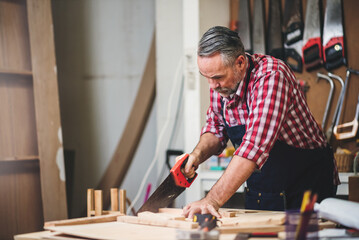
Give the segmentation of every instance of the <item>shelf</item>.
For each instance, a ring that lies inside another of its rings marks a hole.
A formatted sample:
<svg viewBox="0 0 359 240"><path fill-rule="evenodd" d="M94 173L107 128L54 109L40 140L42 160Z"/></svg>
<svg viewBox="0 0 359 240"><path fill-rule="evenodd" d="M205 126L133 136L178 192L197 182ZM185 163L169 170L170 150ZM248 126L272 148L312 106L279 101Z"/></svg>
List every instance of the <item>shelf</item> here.
<svg viewBox="0 0 359 240"><path fill-rule="evenodd" d="M0 67L0 75L10 75L27 76L32 76L32 71L22 70L6 69L1 69Z"/></svg>

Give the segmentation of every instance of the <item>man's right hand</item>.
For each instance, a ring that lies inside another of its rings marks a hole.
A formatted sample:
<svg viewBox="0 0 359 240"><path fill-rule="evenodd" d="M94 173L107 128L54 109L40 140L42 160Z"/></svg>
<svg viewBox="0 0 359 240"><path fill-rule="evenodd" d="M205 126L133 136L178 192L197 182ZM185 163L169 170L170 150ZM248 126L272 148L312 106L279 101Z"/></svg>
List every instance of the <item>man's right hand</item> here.
<svg viewBox="0 0 359 240"><path fill-rule="evenodd" d="M188 178L193 178L197 169L199 165L199 159L194 156L193 154L189 154L189 156L186 164L184 169L182 171L185 177ZM184 156L184 154L183 154L180 156L176 157L176 162Z"/></svg>

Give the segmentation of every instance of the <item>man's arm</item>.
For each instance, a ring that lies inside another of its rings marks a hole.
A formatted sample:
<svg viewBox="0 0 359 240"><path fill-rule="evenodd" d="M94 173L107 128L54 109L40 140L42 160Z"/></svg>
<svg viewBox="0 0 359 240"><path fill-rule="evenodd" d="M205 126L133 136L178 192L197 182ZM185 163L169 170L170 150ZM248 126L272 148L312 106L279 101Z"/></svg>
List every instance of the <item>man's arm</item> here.
<svg viewBox="0 0 359 240"><path fill-rule="evenodd" d="M231 161L224 173L214 186L212 188L205 198L202 199L202 200L191 203L184 207L183 214L187 217L192 218L195 213L210 213L215 216L220 217L218 210L236 191L249 177L252 173L256 167L256 163L252 161L238 156L234 156Z"/></svg>
<svg viewBox="0 0 359 240"><path fill-rule="evenodd" d="M189 155L188 161L185 167L185 170L184 175L188 178L190 178L194 176L195 172L199 165L200 164L213 155L218 153L220 151L221 147L221 143L219 139L213 134L209 132L202 134L199 141L197 145L194 149Z"/></svg>

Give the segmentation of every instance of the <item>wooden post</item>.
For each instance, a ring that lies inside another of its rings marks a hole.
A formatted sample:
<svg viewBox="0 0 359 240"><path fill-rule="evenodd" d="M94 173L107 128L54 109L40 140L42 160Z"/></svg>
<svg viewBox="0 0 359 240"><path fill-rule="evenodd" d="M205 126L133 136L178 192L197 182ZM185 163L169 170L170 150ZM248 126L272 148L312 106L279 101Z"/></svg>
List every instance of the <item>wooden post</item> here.
<svg viewBox="0 0 359 240"><path fill-rule="evenodd" d="M103 205L103 201L102 190L97 190L93 191L95 192L95 216L98 216L102 215Z"/></svg>
<svg viewBox="0 0 359 240"><path fill-rule="evenodd" d="M122 189L120 189L120 213L125 214L126 214L126 190Z"/></svg>
<svg viewBox="0 0 359 240"><path fill-rule="evenodd" d="M114 211L118 211L119 209L119 201L118 188L111 188L111 210Z"/></svg>
<svg viewBox="0 0 359 240"><path fill-rule="evenodd" d="M94 209L94 188L93 190L92 188L87 190L87 216L90 217L91 215L91 211L95 210Z"/></svg>

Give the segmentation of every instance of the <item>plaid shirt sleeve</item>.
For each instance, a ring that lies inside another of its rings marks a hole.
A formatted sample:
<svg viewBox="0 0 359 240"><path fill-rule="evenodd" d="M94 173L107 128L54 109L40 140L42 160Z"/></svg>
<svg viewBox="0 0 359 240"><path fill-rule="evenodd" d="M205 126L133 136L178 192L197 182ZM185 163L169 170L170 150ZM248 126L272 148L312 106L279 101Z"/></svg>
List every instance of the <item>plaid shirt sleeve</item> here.
<svg viewBox="0 0 359 240"><path fill-rule="evenodd" d="M222 147L218 153L219 154L224 150L227 145L228 138L224 125L223 118L221 114L222 108L220 99L218 94L214 93L214 90L210 89L210 105L207 111L206 119L206 123L202 129L201 134L201 135L205 133L209 132L213 134L220 140Z"/></svg>

